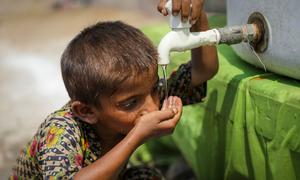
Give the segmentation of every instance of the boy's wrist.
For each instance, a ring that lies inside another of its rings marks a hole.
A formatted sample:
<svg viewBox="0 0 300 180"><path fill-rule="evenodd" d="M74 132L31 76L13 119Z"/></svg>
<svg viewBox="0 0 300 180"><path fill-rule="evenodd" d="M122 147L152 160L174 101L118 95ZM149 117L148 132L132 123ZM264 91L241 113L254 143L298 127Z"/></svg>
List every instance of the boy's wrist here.
<svg viewBox="0 0 300 180"><path fill-rule="evenodd" d="M145 135L139 131L139 129L135 127L133 127L127 135L130 140L135 143L137 147L144 143L145 139Z"/></svg>

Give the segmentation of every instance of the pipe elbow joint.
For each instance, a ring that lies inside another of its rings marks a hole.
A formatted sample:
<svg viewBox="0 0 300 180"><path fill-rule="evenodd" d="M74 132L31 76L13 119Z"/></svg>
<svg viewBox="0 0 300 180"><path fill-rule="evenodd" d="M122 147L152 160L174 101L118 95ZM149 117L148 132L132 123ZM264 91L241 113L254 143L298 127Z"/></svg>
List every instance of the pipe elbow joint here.
<svg viewBox="0 0 300 180"><path fill-rule="evenodd" d="M158 46L158 53L159 57L158 64L162 65L166 65L170 63L169 56L171 51L184 51L188 49L189 49L189 40L190 34L189 29L181 29L177 31L175 30L171 31L164 36L160 42Z"/></svg>
<svg viewBox="0 0 300 180"><path fill-rule="evenodd" d="M168 33L167 33L162 39L159 44L157 50L158 48L158 64L162 65L166 65L169 64L170 60L169 61L169 56L171 49L172 42L171 39L172 33L174 31L172 31Z"/></svg>

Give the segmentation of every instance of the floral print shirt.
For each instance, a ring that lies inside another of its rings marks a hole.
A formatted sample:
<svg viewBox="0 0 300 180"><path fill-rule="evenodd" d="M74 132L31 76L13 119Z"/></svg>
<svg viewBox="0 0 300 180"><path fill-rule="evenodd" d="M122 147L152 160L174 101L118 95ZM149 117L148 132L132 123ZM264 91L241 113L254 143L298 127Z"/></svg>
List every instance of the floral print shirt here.
<svg viewBox="0 0 300 180"><path fill-rule="evenodd" d="M11 179L70 179L82 168L89 165L101 157L101 145L92 126L82 121L72 113L69 102L68 104L48 116L45 121L41 124L37 132L32 139L21 151L16 164L13 169ZM196 103L202 101L206 94L206 83L203 84L197 87L191 88L191 66L189 62L180 66L177 71L172 73L168 81L168 85L169 95L181 97L182 101L184 105ZM163 88L159 86L159 90L161 99L164 98Z"/></svg>

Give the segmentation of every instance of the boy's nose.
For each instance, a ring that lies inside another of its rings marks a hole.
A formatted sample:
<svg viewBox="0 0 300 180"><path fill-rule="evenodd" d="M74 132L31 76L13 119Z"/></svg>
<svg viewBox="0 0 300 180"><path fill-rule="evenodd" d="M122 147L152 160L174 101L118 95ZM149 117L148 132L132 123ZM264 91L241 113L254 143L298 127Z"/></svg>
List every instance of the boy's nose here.
<svg viewBox="0 0 300 180"><path fill-rule="evenodd" d="M148 95L146 99L145 106L145 110L148 112L156 111L159 110L159 98L155 96L149 95Z"/></svg>

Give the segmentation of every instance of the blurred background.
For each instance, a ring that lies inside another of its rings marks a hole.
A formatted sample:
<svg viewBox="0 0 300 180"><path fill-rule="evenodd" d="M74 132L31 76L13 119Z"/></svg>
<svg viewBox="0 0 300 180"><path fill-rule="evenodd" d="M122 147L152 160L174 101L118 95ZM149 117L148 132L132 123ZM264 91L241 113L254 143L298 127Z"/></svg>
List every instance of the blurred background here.
<svg viewBox="0 0 300 180"><path fill-rule="evenodd" d="M137 27L154 26L163 23L167 23L168 19L160 15L155 8L160 0L126 0L122 1L112 0L7 0L0 0L0 145L0 179L7 179L19 149L30 139L46 116L50 113L64 105L68 99L67 93L65 91L61 76L59 63L62 52L69 41L79 32L85 27L101 20L121 20ZM226 13L226 0L206 0L206 8L209 13Z"/></svg>

